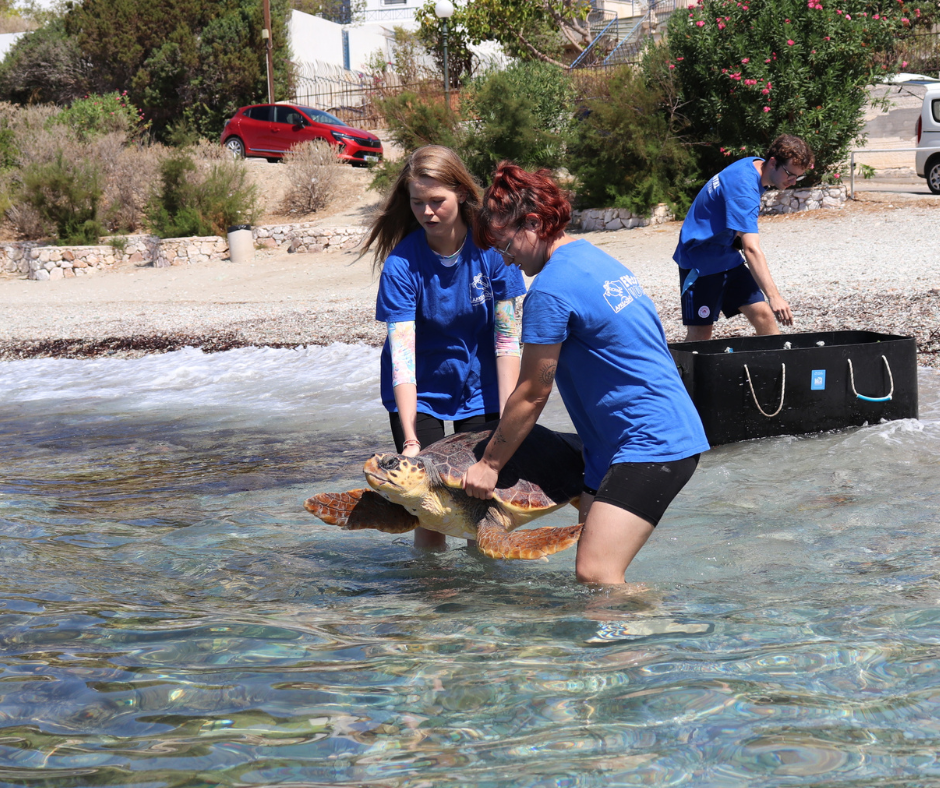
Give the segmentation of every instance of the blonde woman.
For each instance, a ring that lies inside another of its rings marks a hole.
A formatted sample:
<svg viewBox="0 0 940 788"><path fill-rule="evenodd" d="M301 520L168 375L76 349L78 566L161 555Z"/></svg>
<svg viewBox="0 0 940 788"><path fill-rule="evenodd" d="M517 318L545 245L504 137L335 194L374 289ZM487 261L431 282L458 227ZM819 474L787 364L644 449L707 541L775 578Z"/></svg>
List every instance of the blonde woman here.
<svg viewBox="0 0 940 788"><path fill-rule="evenodd" d="M388 331L381 359L381 398L390 415L390 425L398 453L413 457L422 448L444 437L444 422L452 421L456 432L472 431L498 417L518 378L520 358L519 331L515 315L515 298L525 294L525 283L518 270L504 265L496 250L481 251L474 242L471 229L481 198L481 191L454 150L440 146L425 146L410 154L367 238L364 253L374 247L376 265L381 271L375 319L387 323ZM444 549L445 535L417 528L414 546L426 549Z"/></svg>

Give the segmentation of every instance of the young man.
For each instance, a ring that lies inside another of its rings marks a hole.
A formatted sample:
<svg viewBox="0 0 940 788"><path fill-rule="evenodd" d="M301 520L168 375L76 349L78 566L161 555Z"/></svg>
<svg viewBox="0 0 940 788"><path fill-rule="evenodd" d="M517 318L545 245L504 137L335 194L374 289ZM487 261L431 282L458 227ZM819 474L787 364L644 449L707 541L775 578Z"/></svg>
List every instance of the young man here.
<svg viewBox="0 0 940 788"><path fill-rule="evenodd" d="M687 327L686 342L711 339L713 326L721 311L728 318L743 313L759 335L780 333L776 323L792 326L793 318L789 305L778 292L759 242L757 222L763 190L793 187L813 164L813 153L805 141L798 137L784 134L773 142L764 159L749 157L737 161L713 177L699 192L684 221L674 259L679 265L683 325Z"/></svg>

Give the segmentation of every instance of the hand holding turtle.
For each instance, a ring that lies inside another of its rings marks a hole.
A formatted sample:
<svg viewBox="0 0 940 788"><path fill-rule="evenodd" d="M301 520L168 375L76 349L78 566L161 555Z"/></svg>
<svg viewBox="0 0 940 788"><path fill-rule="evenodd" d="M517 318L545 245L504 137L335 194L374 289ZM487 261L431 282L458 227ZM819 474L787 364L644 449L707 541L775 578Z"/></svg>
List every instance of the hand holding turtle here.
<svg viewBox="0 0 940 788"><path fill-rule="evenodd" d="M498 471L483 460L480 460L468 469L462 481L462 487L469 496L481 499L492 499L498 479Z"/></svg>

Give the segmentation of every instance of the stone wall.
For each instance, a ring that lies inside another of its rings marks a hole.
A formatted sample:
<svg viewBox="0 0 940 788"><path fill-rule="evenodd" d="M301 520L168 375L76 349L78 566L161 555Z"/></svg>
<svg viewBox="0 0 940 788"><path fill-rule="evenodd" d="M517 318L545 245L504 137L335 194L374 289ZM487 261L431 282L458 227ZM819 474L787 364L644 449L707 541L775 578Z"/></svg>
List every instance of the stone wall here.
<svg viewBox="0 0 940 788"><path fill-rule="evenodd" d="M608 208L604 209L590 209L572 212L571 229L584 231L632 229L634 228L660 224L673 220L674 216L666 204L658 204L652 211L650 216L646 217L633 213L627 209Z"/></svg>
<svg viewBox="0 0 940 788"><path fill-rule="evenodd" d="M764 192L762 199L760 214L767 215L787 213L824 208L841 208L847 200L847 188L844 184L830 185L819 184L813 187ZM649 217L635 214L626 209L591 209L572 212L571 229L583 231L633 229L672 221L675 217L666 204L657 204Z"/></svg>
<svg viewBox="0 0 940 788"><path fill-rule="evenodd" d="M14 273L26 274L29 279L40 281L90 275L102 269L113 266L115 259L115 249L110 245L74 247L42 246L34 243L24 248L17 244L5 244L0 248L5 258L4 270Z"/></svg>
<svg viewBox="0 0 940 788"><path fill-rule="evenodd" d="M847 200L847 190L845 184L831 185L820 184L812 187L765 192L762 198L761 215L767 215L788 213L825 208L842 208Z"/></svg>
<svg viewBox="0 0 940 788"><path fill-rule="evenodd" d="M253 229L253 235L257 244L263 247L284 248L289 252L301 253L327 251L333 249L350 249L356 247L365 235L365 229L361 227L319 227L313 223L299 223L271 226L260 226Z"/></svg>
<svg viewBox="0 0 940 788"><path fill-rule="evenodd" d="M162 239L152 235L131 235L100 239L105 243L98 246L57 246L35 241L0 243L0 273L25 275L30 279L40 281L86 275L121 264L151 265L157 267L195 264L228 258L228 239L217 236ZM313 222L283 225L254 227L253 234L256 245L291 252L312 252L350 249L358 245L366 231L361 227L318 227Z"/></svg>

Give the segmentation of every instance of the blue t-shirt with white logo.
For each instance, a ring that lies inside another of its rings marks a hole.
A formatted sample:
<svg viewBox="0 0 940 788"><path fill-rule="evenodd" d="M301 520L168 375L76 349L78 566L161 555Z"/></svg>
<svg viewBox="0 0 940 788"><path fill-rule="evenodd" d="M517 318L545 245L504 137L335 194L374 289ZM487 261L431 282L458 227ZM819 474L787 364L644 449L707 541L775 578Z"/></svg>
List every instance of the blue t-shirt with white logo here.
<svg viewBox="0 0 940 788"><path fill-rule="evenodd" d="M621 462L671 462L709 449L700 418L677 372L655 307L632 273L622 263L586 241L580 240L558 247L532 285L524 303L522 339L525 344L562 344L555 380L569 414L584 444L586 486L597 490L610 465Z"/></svg>
<svg viewBox="0 0 940 788"><path fill-rule="evenodd" d="M698 193L682 225L679 242L673 258L681 268L695 270L698 275L708 275L722 272L743 264L745 258L732 246L737 232L758 233L757 225L762 193L761 176L754 165L760 158L748 157L735 162L713 177Z"/></svg>
<svg viewBox="0 0 940 788"><path fill-rule="evenodd" d="M444 420L452 420L499 411L499 402L495 348L495 301L512 299L527 292L519 269L506 266L496 250L480 251L469 234L456 264L446 267L427 244L424 230L419 228L405 237L384 262L376 305L376 320L384 322L415 321L417 410ZM381 355L381 395L384 406L390 411L397 411L393 391L390 347L387 338Z"/></svg>

